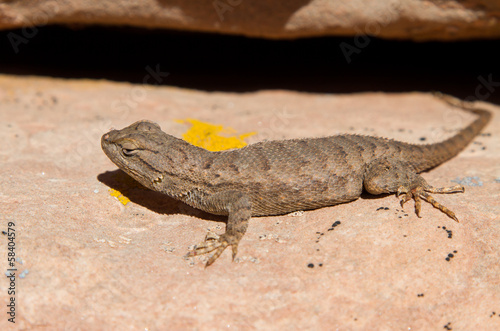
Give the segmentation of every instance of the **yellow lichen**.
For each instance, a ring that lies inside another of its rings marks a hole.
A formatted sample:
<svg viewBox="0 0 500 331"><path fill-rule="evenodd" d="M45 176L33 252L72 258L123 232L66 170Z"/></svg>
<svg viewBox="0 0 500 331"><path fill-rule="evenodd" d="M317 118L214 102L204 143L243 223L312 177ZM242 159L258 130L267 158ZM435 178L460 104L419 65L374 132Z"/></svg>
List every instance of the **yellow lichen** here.
<svg viewBox="0 0 500 331"><path fill-rule="evenodd" d="M130 201L131 200L126 197L120 192L114 189L109 189L109 191L110 195L117 198L123 205L127 205Z"/></svg>
<svg viewBox="0 0 500 331"><path fill-rule="evenodd" d="M236 131L230 127L225 128L221 125L217 125L201 121L194 119L188 118L184 120L177 120L178 123L184 123L189 122L192 126L183 136L184 140L196 146L201 147L210 151L218 151L243 147L247 145L244 139L256 133L252 132L238 135L235 135Z"/></svg>

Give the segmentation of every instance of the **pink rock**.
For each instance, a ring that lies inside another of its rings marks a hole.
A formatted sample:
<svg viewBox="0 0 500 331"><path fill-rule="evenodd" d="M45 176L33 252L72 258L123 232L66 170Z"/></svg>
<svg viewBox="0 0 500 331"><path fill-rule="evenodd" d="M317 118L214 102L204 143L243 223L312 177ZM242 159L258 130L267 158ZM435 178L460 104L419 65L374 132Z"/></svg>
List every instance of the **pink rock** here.
<svg viewBox="0 0 500 331"><path fill-rule="evenodd" d="M251 93L212 93L169 87L154 87L102 81L54 79L0 75L0 211L3 232L14 224L18 277L16 281L17 314L15 327L22 329L144 329L157 330L214 329L333 330L402 329L423 330L450 328L460 330L495 330L500 326L500 250L499 205L500 124L499 107L481 102L495 117L480 136L457 157L422 175L435 186L453 185L452 179L465 184L465 194L440 195L438 200L455 211L462 223L457 223L425 203L419 220L408 202L403 212L394 196L372 198L366 195L355 202L287 216L253 218L239 248L239 260L232 264L229 249L214 264L205 270L202 257L190 261L183 259L189 246L202 240L208 228L222 234L225 219L205 214L171 199L145 189L119 171L102 152L99 138L112 127L121 128L141 118L158 122L164 131L180 137L188 128L174 120L188 117L229 126L241 133L257 131L248 141L330 135L344 132L385 136L418 144L424 136L426 144L446 138L471 121L474 116L453 109L425 93L396 94L366 93L344 95L270 91ZM6 270L9 239L3 234L0 246L0 257ZM132 200L125 207L108 189L115 188ZM3 277L0 299L5 305L9 301L7 277ZM14 327L7 319L4 306L0 330Z"/></svg>

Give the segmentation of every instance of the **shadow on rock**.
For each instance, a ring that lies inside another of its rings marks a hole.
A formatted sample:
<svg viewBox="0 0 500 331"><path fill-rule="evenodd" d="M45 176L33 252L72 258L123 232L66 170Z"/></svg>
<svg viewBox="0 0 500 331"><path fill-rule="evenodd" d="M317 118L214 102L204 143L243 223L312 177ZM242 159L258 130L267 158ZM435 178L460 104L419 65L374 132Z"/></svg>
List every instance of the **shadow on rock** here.
<svg viewBox="0 0 500 331"><path fill-rule="evenodd" d="M120 169L113 171L108 171L97 176L98 180L112 189L119 191L122 195L126 197L132 202L142 206L154 212L161 214L183 214L213 221L225 221L225 217L210 214L194 208L180 201L174 199L164 194L148 189L133 179Z"/></svg>

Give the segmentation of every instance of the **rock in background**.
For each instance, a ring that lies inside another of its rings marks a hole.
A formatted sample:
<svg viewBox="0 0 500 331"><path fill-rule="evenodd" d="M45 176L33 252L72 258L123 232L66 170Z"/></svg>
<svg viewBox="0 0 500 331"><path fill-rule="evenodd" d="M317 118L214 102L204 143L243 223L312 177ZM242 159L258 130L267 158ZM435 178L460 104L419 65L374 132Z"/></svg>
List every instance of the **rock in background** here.
<svg viewBox="0 0 500 331"><path fill-rule="evenodd" d="M125 0L119 1L1 1L0 6L0 30L51 24L73 25L106 25L169 29L239 35L251 37L276 38L286 39L304 37L333 36L346 36L366 34L388 39L427 40L464 40L478 38L496 38L500 36L500 2L493 0L476 1L440 0L425 1L413 0L369 1L365 0L345 1L314 0L310 1L296 0L287 1L247 0L181 1L150 0L138 1Z"/></svg>

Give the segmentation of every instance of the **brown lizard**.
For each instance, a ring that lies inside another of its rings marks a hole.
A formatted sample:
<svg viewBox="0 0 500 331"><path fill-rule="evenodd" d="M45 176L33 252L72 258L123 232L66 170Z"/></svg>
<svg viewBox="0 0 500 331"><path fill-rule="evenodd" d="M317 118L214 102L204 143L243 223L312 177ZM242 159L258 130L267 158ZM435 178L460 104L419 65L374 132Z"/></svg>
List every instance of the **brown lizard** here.
<svg viewBox="0 0 500 331"><path fill-rule="evenodd" d="M477 119L449 139L436 144L416 145L377 137L345 134L328 137L258 142L240 149L212 152L192 145L185 141L164 133L157 124L149 121L139 121L121 130L113 130L103 135L101 141L103 151L117 166L147 188L158 191L209 213L228 216L226 232L220 236L208 235L203 243L195 246L186 256L194 256L215 251L206 264L210 265L219 257L226 247L231 246L233 259L236 257L238 244L246 231L251 216L268 216L324 207L352 201L360 197L363 189L372 194L395 193L401 197L401 206L410 199L414 199L416 215L420 217L421 199L425 200L457 222L457 218L453 212L436 201L429 193L449 193L464 192L464 186L436 188L428 184L418 173L432 168L453 157L466 147L490 120L491 115L488 111L475 108L449 96L439 95L448 103L478 115Z"/></svg>

